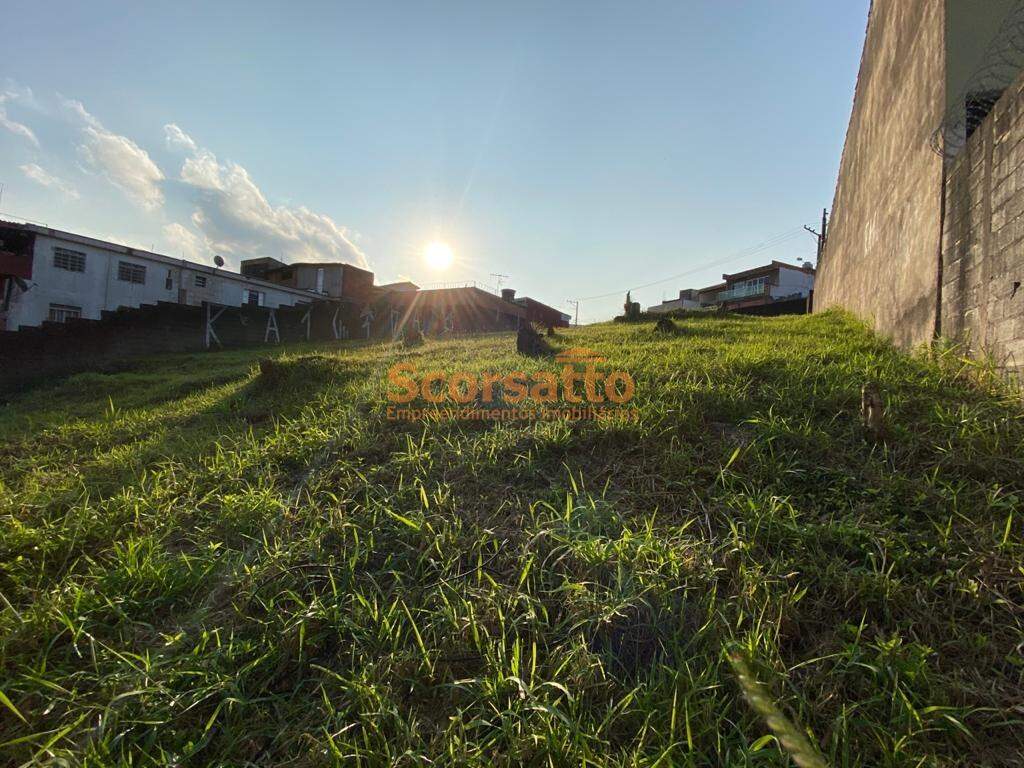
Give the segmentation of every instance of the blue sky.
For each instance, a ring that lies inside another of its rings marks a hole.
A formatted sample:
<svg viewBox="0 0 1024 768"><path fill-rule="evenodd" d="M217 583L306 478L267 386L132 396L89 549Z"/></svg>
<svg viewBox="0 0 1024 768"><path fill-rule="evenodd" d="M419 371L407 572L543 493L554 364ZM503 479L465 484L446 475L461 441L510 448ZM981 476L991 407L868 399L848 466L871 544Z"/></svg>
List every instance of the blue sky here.
<svg viewBox="0 0 1024 768"><path fill-rule="evenodd" d="M634 292L645 306L765 261L814 257L814 240L797 229L830 207L865 28L868 0L645 2L163 3L45 3L8 0L0 94L0 211L66 229L207 262L219 252L233 264L253 254L366 262L382 283L390 280L495 282L490 273L510 275L505 284L567 311L566 299L613 294L581 303L580 321L604 320L620 310L625 289L686 272L691 274ZM448 271L432 271L421 254L436 239L450 244L457 257ZM790 238L757 253L737 254L782 233Z"/></svg>

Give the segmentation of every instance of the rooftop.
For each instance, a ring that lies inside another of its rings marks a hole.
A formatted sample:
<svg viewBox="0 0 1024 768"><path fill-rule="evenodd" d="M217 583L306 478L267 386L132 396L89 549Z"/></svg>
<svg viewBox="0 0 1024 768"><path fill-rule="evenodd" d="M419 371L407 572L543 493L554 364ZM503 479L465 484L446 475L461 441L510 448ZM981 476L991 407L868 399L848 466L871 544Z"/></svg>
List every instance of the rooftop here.
<svg viewBox="0 0 1024 768"><path fill-rule="evenodd" d="M753 268L736 273L730 274L723 274L723 280L730 281L752 277L772 272L780 268L786 268L801 271L809 271L812 275L814 271L813 267L808 269L800 265L795 265L774 260L768 264Z"/></svg>
<svg viewBox="0 0 1024 768"><path fill-rule="evenodd" d="M194 271L281 291L308 299L320 298L319 294L306 290L294 288L258 278L243 275L231 270L145 250L65 231L28 223L0 220L0 225L34 233L39 235L135 257L147 259L170 266L184 267Z"/></svg>

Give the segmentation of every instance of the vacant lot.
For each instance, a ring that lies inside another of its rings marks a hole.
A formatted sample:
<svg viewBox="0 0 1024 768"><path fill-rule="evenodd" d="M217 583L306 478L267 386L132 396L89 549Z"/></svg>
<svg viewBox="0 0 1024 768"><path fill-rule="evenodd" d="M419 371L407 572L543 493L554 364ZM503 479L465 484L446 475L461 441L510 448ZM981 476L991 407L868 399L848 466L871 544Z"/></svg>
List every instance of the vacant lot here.
<svg viewBox="0 0 1024 768"><path fill-rule="evenodd" d="M743 654L779 709L837 766L1018 765L1024 758L1024 412L1015 396L949 357L935 362L901 355L844 316L685 319L670 337L645 324L596 326L562 334L555 347L589 346L636 379L636 423L393 422L385 417L388 366L400 361L447 372L561 369L552 359L516 356L512 334L391 345L282 349L278 367L262 375L254 364L266 350L168 358L113 375L87 374L17 397L0 410L0 763L63 758L71 764L508 765L792 765L770 728L743 696L729 654ZM859 426L860 388L876 380L888 405L885 443L866 442Z"/></svg>

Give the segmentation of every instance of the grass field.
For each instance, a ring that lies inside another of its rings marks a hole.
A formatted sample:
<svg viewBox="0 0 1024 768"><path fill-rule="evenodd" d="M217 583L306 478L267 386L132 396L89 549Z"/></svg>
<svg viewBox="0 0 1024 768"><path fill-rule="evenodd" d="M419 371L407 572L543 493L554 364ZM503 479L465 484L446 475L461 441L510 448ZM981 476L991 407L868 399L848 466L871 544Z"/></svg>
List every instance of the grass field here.
<svg viewBox="0 0 1024 768"><path fill-rule="evenodd" d="M608 324L564 332L555 344L595 349L636 379L637 422L388 422L386 369L398 361L451 372L559 369L550 358L520 358L510 334L401 345L282 348L276 377L261 375L255 365L266 349L146 360L124 373L83 375L18 396L0 411L0 764L205 765L769 766L830 764L835 766L1020 765L1024 760L1024 411L1018 396L948 354L934 361L898 353L846 316L830 313L808 317L685 319L671 338L655 333L651 324ZM877 380L887 403L887 441L866 442L859 426L860 387ZM811 754L781 744L787 728L805 732Z"/></svg>

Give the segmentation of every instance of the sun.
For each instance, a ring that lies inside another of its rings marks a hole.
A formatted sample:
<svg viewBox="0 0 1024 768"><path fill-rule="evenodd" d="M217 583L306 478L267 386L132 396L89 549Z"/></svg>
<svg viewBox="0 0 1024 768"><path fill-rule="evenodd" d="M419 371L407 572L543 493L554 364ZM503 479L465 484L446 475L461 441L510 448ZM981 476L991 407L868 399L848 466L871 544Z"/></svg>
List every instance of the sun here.
<svg viewBox="0 0 1024 768"><path fill-rule="evenodd" d="M427 264L433 269L439 271L445 270L453 264L454 256L452 249L444 242L436 241L429 244L424 251L424 257Z"/></svg>

